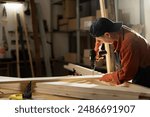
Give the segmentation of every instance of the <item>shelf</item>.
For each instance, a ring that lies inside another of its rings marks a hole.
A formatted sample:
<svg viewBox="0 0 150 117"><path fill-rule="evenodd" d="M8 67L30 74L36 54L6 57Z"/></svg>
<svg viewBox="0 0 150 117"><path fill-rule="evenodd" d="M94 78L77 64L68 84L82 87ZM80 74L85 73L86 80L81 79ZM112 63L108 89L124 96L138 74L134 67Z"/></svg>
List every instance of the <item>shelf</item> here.
<svg viewBox="0 0 150 117"><path fill-rule="evenodd" d="M90 0L80 0L80 3L87 2L88 1L92 1Z"/></svg>
<svg viewBox="0 0 150 117"><path fill-rule="evenodd" d="M52 0L51 4L62 4L63 0Z"/></svg>

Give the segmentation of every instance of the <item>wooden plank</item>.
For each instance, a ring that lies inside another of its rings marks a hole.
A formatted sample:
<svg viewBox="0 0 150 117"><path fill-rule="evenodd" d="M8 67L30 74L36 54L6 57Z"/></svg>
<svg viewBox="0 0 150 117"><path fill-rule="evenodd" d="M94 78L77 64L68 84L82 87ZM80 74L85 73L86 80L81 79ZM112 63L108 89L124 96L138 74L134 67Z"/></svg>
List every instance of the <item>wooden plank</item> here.
<svg viewBox="0 0 150 117"><path fill-rule="evenodd" d="M44 82L48 81L52 82L56 81L69 80L77 80L81 79L83 80L86 79L86 80L90 79L88 80L93 79L98 79L102 76L98 75L87 75L89 76L84 77L86 76L67 76L53 77L42 77L28 78L22 78L10 77L6 77L0 76L0 83L10 83L25 82L30 82L28 81L37 82L43 82L46 81Z"/></svg>
<svg viewBox="0 0 150 117"><path fill-rule="evenodd" d="M107 0L107 6L108 12L108 16L111 20L115 21L116 20L115 7L115 1L113 0Z"/></svg>
<svg viewBox="0 0 150 117"><path fill-rule="evenodd" d="M62 90L59 86L59 90L57 87L53 88L48 88L44 89L43 87L39 87L35 89L38 92L43 92L43 93L45 92L47 94L52 94L65 96L70 97L74 97L86 99L137 99L139 98L139 94L138 93L136 94L131 94L133 93L128 94L124 93L121 94L117 92L115 94L111 92L107 93L101 90L100 90L97 92L90 92L89 88L88 90L87 88L87 92L82 90L83 89L82 87L77 90L72 90L72 88L73 87L68 87L68 90ZM71 90L69 89L71 88ZM98 93L99 92L101 93Z"/></svg>
<svg viewBox="0 0 150 117"><path fill-rule="evenodd" d="M17 29L18 25L17 18L17 14L15 10L14 15L16 27L15 33L16 39L16 58L17 72L17 76L20 77L20 66L19 53L19 40L18 27Z"/></svg>
<svg viewBox="0 0 150 117"><path fill-rule="evenodd" d="M4 97L6 97L7 94L7 99L10 95L20 93L20 91L12 90L4 89L0 89L0 99Z"/></svg>
<svg viewBox="0 0 150 117"><path fill-rule="evenodd" d="M118 95L114 96L110 94L111 95L100 94L90 93L80 92L80 90L77 92L70 91L66 92L68 91L64 92L59 90L52 90L48 89L44 90L42 89L38 89L37 93L38 92L39 93L43 93L52 95L63 96L76 98L83 99L89 99L98 100L103 99L108 100L112 99L110 100L126 99L130 100L133 99L133 100L138 99L138 96L121 95Z"/></svg>
<svg viewBox="0 0 150 117"><path fill-rule="evenodd" d="M114 65L114 56L112 55L114 55L111 49L113 48L108 44L105 44L105 48L107 52L106 56L106 60L107 72L110 73L108 72L113 72L115 68ZM105 0L99 0L101 11L101 15L102 17L106 17L107 18L108 17L105 6Z"/></svg>
<svg viewBox="0 0 150 117"><path fill-rule="evenodd" d="M74 98L70 97L59 96L47 94L39 93L40 92L36 93L37 92L33 93L32 98L32 100L78 100L76 99L80 100L78 98ZM18 94L22 92L17 91L4 89L0 89L2 93L0 95L0 100L9 100L9 96L13 94Z"/></svg>
<svg viewBox="0 0 150 117"><path fill-rule="evenodd" d="M110 86L104 85L100 82L95 79L93 79L94 80L83 82L78 82L74 81L74 82L67 81L51 82L41 83L37 83L38 88L39 86L43 86L43 88L54 88L55 90L56 86L57 86L59 90L61 89L72 90L70 91L80 90L81 87L82 89L81 91L87 92L87 93L91 91L91 92L96 93L111 93L118 94L116 93L122 94L122 95L126 93L127 94L133 95L139 93L139 92L146 93L150 93L150 89L148 88L147 88L140 86L132 84L129 85L129 87L115 86ZM97 83L96 83L92 81L96 80ZM97 91L100 90L102 91Z"/></svg>
<svg viewBox="0 0 150 117"><path fill-rule="evenodd" d="M50 81L52 82L41 83L37 83L35 90L37 92L56 95L74 97L74 98L89 99L139 99L139 97L144 97L141 99L150 99L150 89L140 86L132 84L129 84L129 87L112 86L108 86L104 85L98 80L100 76L101 75L91 75L89 76L72 76L54 77L28 78L23 78L25 79L19 78L1 77L0 78L0 83L6 83L25 82L30 82L28 81L37 82Z"/></svg>
<svg viewBox="0 0 150 117"><path fill-rule="evenodd" d="M68 82L57 82L37 83L37 88L35 88L36 92L43 92L43 93L59 95L75 97L79 98L90 99L139 99L140 96L144 96L150 99L150 89L141 86L130 84L129 87L124 87L112 86L108 86L100 84L101 83L97 84L91 82L85 83L81 83L75 82L71 83L67 81ZM92 81L95 80L94 78ZM96 82L98 82L97 80Z"/></svg>
<svg viewBox="0 0 150 117"><path fill-rule="evenodd" d="M0 84L0 89L8 89L15 90L19 91L20 89L20 83L3 83L5 84Z"/></svg>
<svg viewBox="0 0 150 117"><path fill-rule="evenodd" d="M52 95L40 93L38 92L39 93L35 93L37 92L33 93L33 100L78 100L76 99L80 100L77 98L68 97L60 96Z"/></svg>
<svg viewBox="0 0 150 117"><path fill-rule="evenodd" d="M33 32L33 36L35 48L35 75L38 76L36 77L41 76L41 67L42 69L41 65L40 50L40 41L38 35L38 28L37 24L38 24L37 20L36 13L35 1L34 0L30 0L31 6L31 12L32 22Z"/></svg>
<svg viewBox="0 0 150 117"><path fill-rule="evenodd" d="M23 28L25 33L25 38L27 43L27 47L29 59L31 71L32 77L36 76L34 74L33 63L31 54L31 50L29 42L29 38L26 25L24 13L23 12L23 7L21 10L21 14L20 12L23 24Z"/></svg>
<svg viewBox="0 0 150 117"><path fill-rule="evenodd" d="M76 73L82 75L102 75L102 73L91 69L87 68L77 65L70 63L68 65L64 65L64 68L68 70L73 71L75 70Z"/></svg>
<svg viewBox="0 0 150 117"><path fill-rule="evenodd" d="M52 76L52 73L50 61L50 52L48 48L47 42L47 38L44 30L43 19L41 18L43 18L40 4L38 3L36 3L37 15L38 15L39 29L41 36L41 40L43 49L44 59L46 71L46 76Z"/></svg>

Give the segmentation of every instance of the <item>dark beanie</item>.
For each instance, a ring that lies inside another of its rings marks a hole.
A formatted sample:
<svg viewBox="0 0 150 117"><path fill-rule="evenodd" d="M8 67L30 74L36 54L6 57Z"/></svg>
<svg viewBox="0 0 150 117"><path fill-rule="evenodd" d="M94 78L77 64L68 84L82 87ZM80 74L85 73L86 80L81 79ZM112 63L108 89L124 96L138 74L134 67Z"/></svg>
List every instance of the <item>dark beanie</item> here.
<svg viewBox="0 0 150 117"><path fill-rule="evenodd" d="M114 22L106 18L100 18L95 21L93 23L90 28L90 32L91 36L96 37L98 37L104 35L105 32L116 32L120 30L122 26L122 22Z"/></svg>

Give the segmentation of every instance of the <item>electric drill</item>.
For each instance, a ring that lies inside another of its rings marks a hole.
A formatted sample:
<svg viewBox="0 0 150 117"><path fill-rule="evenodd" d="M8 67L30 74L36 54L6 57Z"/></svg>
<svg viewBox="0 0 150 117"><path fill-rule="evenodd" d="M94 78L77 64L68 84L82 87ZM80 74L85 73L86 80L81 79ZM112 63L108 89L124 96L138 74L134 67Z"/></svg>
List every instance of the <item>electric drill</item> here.
<svg viewBox="0 0 150 117"><path fill-rule="evenodd" d="M96 51L93 49L91 49L90 52L90 57L91 67L94 71L95 70L96 62L95 64L96 60ZM104 57L104 55L108 54L107 53L107 51L106 50L102 50L100 51L99 52L99 58Z"/></svg>

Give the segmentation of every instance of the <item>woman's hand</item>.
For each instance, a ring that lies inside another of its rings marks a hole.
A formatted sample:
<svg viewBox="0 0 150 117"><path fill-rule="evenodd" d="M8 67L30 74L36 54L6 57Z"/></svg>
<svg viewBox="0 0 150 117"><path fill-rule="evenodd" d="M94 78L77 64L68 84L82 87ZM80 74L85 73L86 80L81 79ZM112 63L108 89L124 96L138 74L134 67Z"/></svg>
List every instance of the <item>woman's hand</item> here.
<svg viewBox="0 0 150 117"><path fill-rule="evenodd" d="M103 82L106 82L111 84L112 85L117 85L117 83L114 79L112 73L109 73L104 75L98 80L103 81L102 83L105 84Z"/></svg>

